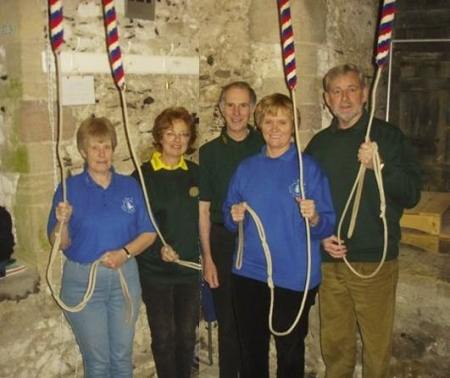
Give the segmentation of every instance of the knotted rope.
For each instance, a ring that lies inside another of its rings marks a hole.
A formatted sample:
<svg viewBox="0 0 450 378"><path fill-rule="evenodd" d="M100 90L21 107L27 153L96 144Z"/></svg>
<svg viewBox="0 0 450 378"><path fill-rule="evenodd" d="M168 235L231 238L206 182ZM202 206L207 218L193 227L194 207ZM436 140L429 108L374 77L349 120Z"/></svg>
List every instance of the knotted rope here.
<svg viewBox="0 0 450 378"><path fill-rule="evenodd" d="M158 226L153 213L148 196L146 186L141 168L141 164L138 158L132 143L129 130L129 124L127 106L125 94L126 90L125 75L123 67L122 56L119 41L117 22L117 18L114 5L114 0L102 0L104 15L108 53L113 77L116 85L119 91L125 132L127 142L132 159L137 171L140 183L142 187L147 210L150 218L161 241L164 247L170 248L162 234ZM201 264L179 259L174 262L182 266L197 270L201 270Z"/></svg>
<svg viewBox="0 0 450 378"><path fill-rule="evenodd" d="M388 56L391 43L393 23L396 9L395 4L395 0L384 0L380 20L378 31L377 52L375 59L377 67L376 75L371 94L371 110L365 137L365 141L369 143L376 105L376 94L382 70L387 61ZM343 257L344 262L354 274L361 278L370 278L375 276L379 271L383 265L387 255L388 237L388 230L386 216L386 201L382 176L382 165L377 146L373 152L372 158L375 177L380 198L380 218L382 219L384 240L382 256L379 263L373 272L367 275L357 272L355 268L351 265L346 256ZM347 212L354 197L354 201L347 236L349 240L352 236L355 228L357 215L359 210L364 183L366 169L361 161L358 173L340 219L337 232L338 243L340 244L342 227Z"/></svg>
<svg viewBox="0 0 450 378"><path fill-rule="evenodd" d="M294 131L299 167L299 183L301 199L305 199L303 166L303 162L301 150L301 143L299 131L298 118L296 103L295 90L297 82L294 39L289 0L277 0L279 14L280 34L285 77L287 85L290 91L293 107ZM311 240L309 220L304 218L306 231L307 257L307 264L305 286L300 307L296 317L294 321L290 327L284 331L275 331L273 325L274 296L274 286L272 278L272 272L273 270L270 249L267 242L263 225L256 212L246 203L246 209L250 214L256 225L266 259L267 267L267 283L270 290L269 328L272 333L277 336L284 336L289 334L297 325L303 313L309 289L311 273ZM242 265L244 240L244 231L243 222L241 221L238 226L238 248L236 260L236 269L240 269Z"/></svg>
<svg viewBox="0 0 450 378"><path fill-rule="evenodd" d="M67 191L66 176L60 148L63 130L62 100L61 83L60 53L64 42L63 15L62 0L49 0L49 19L50 39L53 52L55 57L56 77L56 84L58 89L57 102L58 100L57 127L56 154L60 170L62 195L63 203L67 202ZM52 296L60 307L64 310L70 312L78 312L82 310L91 298L95 289L98 266L102 260L97 260L91 264L87 286L85 293L82 299L77 305L71 306L65 304L56 290L53 281L53 267L57 256L60 251L61 239L62 230L64 226L64 222L60 222L55 233L55 239L50 254L49 261L46 272L46 279ZM127 284L125 278L121 269L119 267L118 272L122 290L127 303L127 321L131 321L133 313L133 307Z"/></svg>

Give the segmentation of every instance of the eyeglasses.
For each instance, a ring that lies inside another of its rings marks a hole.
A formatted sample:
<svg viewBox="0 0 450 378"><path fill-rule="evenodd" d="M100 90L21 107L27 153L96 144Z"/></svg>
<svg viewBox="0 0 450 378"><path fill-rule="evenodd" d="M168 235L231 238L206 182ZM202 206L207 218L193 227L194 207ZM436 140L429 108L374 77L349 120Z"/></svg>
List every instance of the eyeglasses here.
<svg viewBox="0 0 450 378"><path fill-rule="evenodd" d="M190 138L191 136L191 134L187 132L177 133L176 133L173 131L169 130L165 132L164 131L163 136L166 138L170 140L174 140L178 138L184 140L186 140Z"/></svg>

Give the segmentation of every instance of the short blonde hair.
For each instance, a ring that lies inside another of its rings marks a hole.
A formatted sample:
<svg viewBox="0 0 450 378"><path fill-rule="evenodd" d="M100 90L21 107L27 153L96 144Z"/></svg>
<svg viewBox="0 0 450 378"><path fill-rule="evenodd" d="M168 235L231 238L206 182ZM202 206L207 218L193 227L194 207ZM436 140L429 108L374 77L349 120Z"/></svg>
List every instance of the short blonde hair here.
<svg viewBox="0 0 450 378"><path fill-rule="evenodd" d="M82 122L78 130L76 135L77 147L80 152L85 151L87 145L87 141L92 138L97 138L103 140L110 140L112 145L113 151L117 145L117 137L115 129L110 120L105 117L98 117L92 116Z"/></svg>
<svg viewBox="0 0 450 378"><path fill-rule="evenodd" d="M284 110L290 117L292 122L294 122L293 104L290 98L283 94L279 93L275 93L264 97L260 100L256 106L254 116L255 114L255 121L258 128L260 128L265 116L268 114L271 115L277 115L279 110ZM297 111L298 122L300 123L300 114L298 110Z"/></svg>

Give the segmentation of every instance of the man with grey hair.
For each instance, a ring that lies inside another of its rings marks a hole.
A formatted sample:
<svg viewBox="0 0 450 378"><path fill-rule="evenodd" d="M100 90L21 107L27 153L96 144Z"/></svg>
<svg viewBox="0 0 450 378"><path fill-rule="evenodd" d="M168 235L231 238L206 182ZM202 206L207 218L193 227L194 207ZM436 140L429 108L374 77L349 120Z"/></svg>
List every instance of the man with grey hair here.
<svg viewBox="0 0 450 378"><path fill-rule="evenodd" d="M369 142L365 140L369 117L364 108L368 98L368 92L361 69L352 64L347 64L330 69L324 79L324 99L334 117L331 125L314 136L305 151L316 158L328 176L336 212L339 219L346 204L361 162L367 170L357 223L351 239L338 240L336 234L322 241L322 282L319 293L322 355L325 363L327 377L352 377L356 360L356 331L360 332L363 345L363 376L369 378L388 377L392 343L396 287L398 279L398 258L400 234L399 221L404 209L414 207L420 199L421 177L414 151L399 128L374 118ZM383 164L382 173L387 206L386 213L389 234L386 260L379 272L373 278L361 278L352 273L343 262L344 255L357 271L367 276L374 271L382 257L384 233L379 214L380 199L374 175L373 151L377 147ZM343 230L348 230L349 220L347 216L343 224Z"/></svg>
<svg viewBox="0 0 450 378"><path fill-rule="evenodd" d="M247 82L238 81L229 84L222 89L218 106L225 121L225 126L219 136L201 147L199 155L200 169L199 189L200 189L199 217L200 236L203 259L203 277L212 290L213 300L218 321L219 355L220 378L237 378L238 374L240 361L239 356L239 347L231 294L231 282L232 260L234 249L234 235L225 228L222 212L222 205L227 192L229 181L236 168L243 159L258 152L263 144L263 140L259 133L248 125L256 103L256 96L254 91Z"/></svg>

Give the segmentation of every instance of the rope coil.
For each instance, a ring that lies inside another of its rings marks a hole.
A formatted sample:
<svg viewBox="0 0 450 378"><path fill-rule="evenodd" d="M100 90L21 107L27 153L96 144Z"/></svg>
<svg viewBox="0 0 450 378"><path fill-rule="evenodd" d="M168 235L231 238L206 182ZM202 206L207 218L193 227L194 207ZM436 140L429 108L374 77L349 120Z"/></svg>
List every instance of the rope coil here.
<svg viewBox="0 0 450 378"><path fill-rule="evenodd" d="M148 214L154 226L156 232L164 247L169 247L159 228L153 213L148 195L147 186L145 182L141 168L141 164L135 150L130 136L128 114L125 96L126 89L125 76L122 60L122 56L119 43L119 37L117 25L117 17L114 5L114 0L102 0L104 15L104 20L107 37L106 39L110 64L113 77L116 85L119 91L125 133L130 153L138 175L140 184L143 189L143 193ZM201 264L179 259L174 261L181 266L197 270L201 270Z"/></svg>
<svg viewBox="0 0 450 378"><path fill-rule="evenodd" d="M289 0L277 0L280 29L280 35L284 68L286 83L290 91L292 102L292 108L294 123L294 129L295 141L297 152L299 171L299 183L301 198L305 200L303 159L302 158L298 116L296 103L295 90L297 82L294 39ZM255 223L266 258L267 268L267 281L270 291L270 300L269 317L268 322L270 331L277 336L284 336L290 334L298 323L304 310L307 298L311 275L311 240L309 219L304 218L305 223L307 258L307 262L305 286L300 307L296 317L291 326L286 331L275 331L273 325L274 295L274 285L272 275L272 263L269 245L267 242L263 225L260 219L254 210L248 204L244 204ZM242 267L243 259L244 231L243 222L239 222L238 229L238 250L236 260L236 270Z"/></svg>
<svg viewBox="0 0 450 378"><path fill-rule="evenodd" d="M273 267L270 248L268 244L264 227L262 222L257 213L245 202L245 208L248 212L255 223L265 257L267 266L266 268L267 274L267 282L270 292L270 302L268 323L270 332L277 336L284 336L290 334L297 325L303 313L306 301L310 278L311 264L311 260L310 256L308 257L307 276L304 292L299 310L292 324L285 331L275 331L273 324L273 315L275 300L275 286L273 280ZM236 269L240 270L242 266L243 254L244 237L243 228L243 220L238 224L239 230L238 247L236 261ZM310 252L310 235L307 236L308 249ZM305 222L309 222L308 221L305 217Z"/></svg>
<svg viewBox="0 0 450 378"><path fill-rule="evenodd" d="M391 44L393 25L396 9L395 0L384 0L380 18L380 22L378 30L378 36L375 60L377 67L376 75L371 94L371 109L365 139L366 142L370 142L370 137L376 105L376 95L383 67L387 62ZM351 265L346 256L343 257L344 262L353 273L359 277L365 279L372 278L379 272L383 265L387 256L388 236L388 229L386 217L386 201L382 176L382 165L378 150L378 146L376 146L373 152L372 160L374 173L380 198L380 215L383 225L383 252L379 263L373 272L367 275L359 272ZM363 190L366 169L361 162L360 167L353 186L348 198L340 219L337 232L338 244L341 245L341 233L342 225L353 197L354 199L347 237L349 239L352 237L355 227Z"/></svg>

